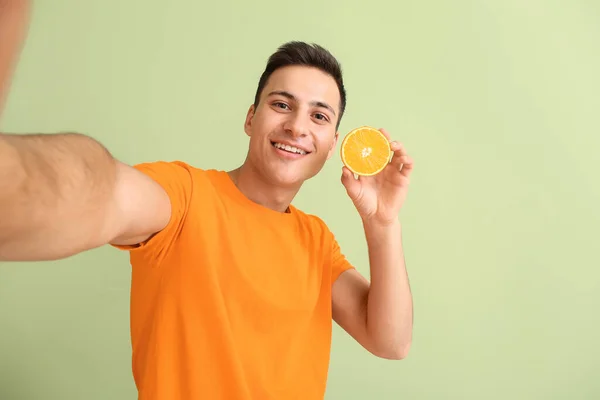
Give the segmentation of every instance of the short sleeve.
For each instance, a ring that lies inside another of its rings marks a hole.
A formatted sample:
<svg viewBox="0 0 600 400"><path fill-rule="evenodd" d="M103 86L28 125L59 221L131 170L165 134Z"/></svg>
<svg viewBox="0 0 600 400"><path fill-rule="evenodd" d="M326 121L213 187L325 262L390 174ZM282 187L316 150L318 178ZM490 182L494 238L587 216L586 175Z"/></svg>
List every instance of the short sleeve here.
<svg viewBox="0 0 600 400"><path fill-rule="evenodd" d="M340 274L347 270L355 268L348 260L341 250L339 245L333 234L330 233L332 246L331 253L331 279L332 285L336 280Z"/></svg>
<svg viewBox="0 0 600 400"><path fill-rule="evenodd" d="M193 191L193 182L192 178L191 167L182 162L176 161L169 162L163 161L156 162L145 163L134 165L133 167L148 176L160 185L167 192L171 205L171 215L168 224L160 231L145 241L134 245L112 245L116 248L129 251L137 257L143 256L146 259L151 258L158 263L164 254L173 243L179 235L184 222L187 215Z"/></svg>

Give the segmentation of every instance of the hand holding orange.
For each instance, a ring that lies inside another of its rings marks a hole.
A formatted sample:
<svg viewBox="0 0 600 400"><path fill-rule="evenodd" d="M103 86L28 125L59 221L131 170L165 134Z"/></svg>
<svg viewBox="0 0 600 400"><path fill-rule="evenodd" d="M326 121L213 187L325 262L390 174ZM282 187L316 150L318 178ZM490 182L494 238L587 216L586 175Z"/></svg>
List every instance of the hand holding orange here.
<svg viewBox="0 0 600 400"><path fill-rule="evenodd" d="M341 180L350 198L356 207L363 221L387 226L397 220L399 212L406 198L411 174L414 163L403 144L392 140L388 132L384 129L379 130L366 126L350 131L343 140L341 146L341 157L344 165Z"/></svg>

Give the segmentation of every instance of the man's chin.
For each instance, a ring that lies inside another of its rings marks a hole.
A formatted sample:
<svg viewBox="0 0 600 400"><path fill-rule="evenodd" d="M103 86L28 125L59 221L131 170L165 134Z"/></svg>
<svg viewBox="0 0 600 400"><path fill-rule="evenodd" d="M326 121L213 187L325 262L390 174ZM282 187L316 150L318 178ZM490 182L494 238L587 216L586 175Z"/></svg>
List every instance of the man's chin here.
<svg viewBox="0 0 600 400"><path fill-rule="evenodd" d="M306 163L299 162L295 161L290 163L282 162L276 161L278 162L263 162L261 167L257 169L261 174L266 182L275 186L281 187L298 188L306 181L315 176L318 170L314 172L312 168L307 168Z"/></svg>
<svg viewBox="0 0 600 400"><path fill-rule="evenodd" d="M303 184L310 176L297 170L288 170L280 169L276 171L267 171L266 176L269 183L279 187L297 188Z"/></svg>
<svg viewBox="0 0 600 400"><path fill-rule="evenodd" d="M275 185L279 187L283 187L292 189L300 187L306 180L306 178L299 176L283 176L275 174L271 177L270 182Z"/></svg>

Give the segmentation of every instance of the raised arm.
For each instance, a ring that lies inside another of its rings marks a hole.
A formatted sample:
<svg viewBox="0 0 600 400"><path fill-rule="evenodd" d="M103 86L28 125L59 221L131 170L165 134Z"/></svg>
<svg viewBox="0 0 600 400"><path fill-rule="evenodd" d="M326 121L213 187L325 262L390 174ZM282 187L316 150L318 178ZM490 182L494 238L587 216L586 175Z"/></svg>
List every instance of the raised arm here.
<svg viewBox="0 0 600 400"><path fill-rule="evenodd" d="M370 282L352 269L341 274L333 286L332 299L333 319L362 345L377 356L392 359L401 359L407 356L412 342L413 320L413 303L401 240L402 232L399 214L407 195L410 178L414 165L412 158L408 155L403 145L397 142L391 142L390 146L394 154L391 161L379 175L367 177L362 176L358 179L344 166L342 181L362 220L369 254ZM389 134L383 128L382 133L391 141Z"/></svg>
<svg viewBox="0 0 600 400"><path fill-rule="evenodd" d="M23 44L29 19L29 14L30 0L0 0L0 115L1 115L7 95L10 84L10 80Z"/></svg>
<svg viewBox="0 0 600 400"><path fill-rule="evenodd" d="M167 226L171 213L170 198L159 184L143 173L118 161L97 141L85 135L65 133L61 134L29 135L14 135L0 134L0 261L31 261L61 259L106 244L135 244L143 241Z"/></svg>

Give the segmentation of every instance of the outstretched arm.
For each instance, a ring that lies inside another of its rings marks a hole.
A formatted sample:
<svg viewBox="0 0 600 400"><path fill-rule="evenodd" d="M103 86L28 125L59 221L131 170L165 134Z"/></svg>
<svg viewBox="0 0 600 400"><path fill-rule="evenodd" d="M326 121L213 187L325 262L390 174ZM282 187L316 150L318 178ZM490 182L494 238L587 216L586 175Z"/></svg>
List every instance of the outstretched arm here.
<svg viewBox="0 0 600 400"><path fill-rule="evenodd" d="M38 261L60 259L110 243L128 245L142 242L165 227L171 215L171 204L167 194L160 185L145 174L132 167L118 161L98 142L92 138L78 133L12 135L0 133L0 261Z"/></svg>
<svg viewBox="0 0 600 400"><path fill-rule="evenodd" d="M61 259L108 243L130 245L142 242L165 227L171 215L171 206L168 195L159 184L143 173L115 159L97 140L79 133L33 134L14 135L0 132L0 261L35 261ZM0 0L0 115L7 96L11 78L25 37L29 18L30 0Z"/></svg>
<svg viewBox="0 0 600 400"><path fill-rule="evenodd" d="M8 93L12 74L17 62L26 34L29 18L30 0L0 0L0 116L1 116Z"/></svg>

